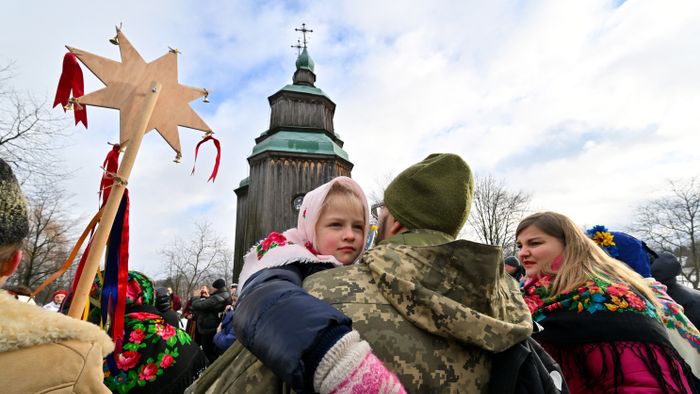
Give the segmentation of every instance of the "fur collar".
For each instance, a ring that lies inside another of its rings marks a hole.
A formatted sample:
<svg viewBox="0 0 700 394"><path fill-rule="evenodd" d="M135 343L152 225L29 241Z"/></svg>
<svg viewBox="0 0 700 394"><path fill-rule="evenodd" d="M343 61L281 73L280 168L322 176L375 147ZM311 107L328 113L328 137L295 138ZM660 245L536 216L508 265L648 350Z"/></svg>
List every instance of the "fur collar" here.
<svg viewBox="0 0 700 394"><path fill-rule="evenodd" d="M68 340L78 340L84 342L96 342L102 347L103 357L112 352L114 345L112 341L106 333L96 325L68 317L57 312L53 312L34 305L19 302L7 293L0 291L0 353L38 345L62 342Z"/></svg>

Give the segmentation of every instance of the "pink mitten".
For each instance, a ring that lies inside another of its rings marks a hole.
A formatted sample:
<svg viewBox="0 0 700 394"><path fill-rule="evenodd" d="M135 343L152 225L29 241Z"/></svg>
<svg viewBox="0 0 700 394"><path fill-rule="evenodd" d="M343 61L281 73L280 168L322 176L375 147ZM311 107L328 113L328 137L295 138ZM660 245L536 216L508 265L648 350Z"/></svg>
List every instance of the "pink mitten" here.
<svg viewBox="0 0 700 394"><path fill-rule="evenodd" d="M369 344L365 341L360 340L359 333L352 331L339 340L325 355L317 368L314 379L314 389L323 394L358 394L362 393L405 394L405 390L396 376L389 370L382 363L371 351Z"/></svg>

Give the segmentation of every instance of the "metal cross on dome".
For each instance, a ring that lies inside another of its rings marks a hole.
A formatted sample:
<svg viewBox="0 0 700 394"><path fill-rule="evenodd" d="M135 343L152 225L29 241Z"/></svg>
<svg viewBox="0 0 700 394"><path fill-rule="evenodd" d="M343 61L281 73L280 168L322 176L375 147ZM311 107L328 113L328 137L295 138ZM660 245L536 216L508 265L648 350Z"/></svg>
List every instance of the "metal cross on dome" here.
<svg viewBox="0 0 700 394"><path fill-rule="evenodd" d="M295 45L291 45L291 47L297 49L297 55L298 57L301 53L301 49L303 48L299 39L297 39L297 44Z"/></svg>
<svg viewBox="0 0 700 394"><path fill-rule="evenodd" d="M295 28L295 31L299 31L302 32L303 36L303 48L307 48L307 42L306 33L310 33L314 31L311 29L307 29L305 23L302 23L302 27L300 28Z"/></svg>

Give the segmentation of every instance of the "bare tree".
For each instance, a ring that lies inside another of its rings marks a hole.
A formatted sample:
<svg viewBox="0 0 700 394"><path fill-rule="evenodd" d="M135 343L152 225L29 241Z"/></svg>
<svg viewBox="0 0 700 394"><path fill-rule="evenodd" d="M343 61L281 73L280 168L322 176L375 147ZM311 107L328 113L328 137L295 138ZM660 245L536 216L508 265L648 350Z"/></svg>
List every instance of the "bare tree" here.
<svg viewBox="0 0 700 394"><path fill-rule="evenodd" d="M68 218L64 204L66 200L64 192L53 185L46 185L28 192L30 230L23 249L23 259L16 273L10 279L13 284L24 285L34 289L60 268L68 256L74 240L70 231L75 226L75 221ZM67 288L70 283L70 275L64 274L53 283L37 297L40 301L44 300L48 294L60 287Z"/></svg>
<svg viewBox="0 0 700 394"><path fill-rule="evenodd" d="M202 283L210 283L217 278L223 278L231 284L232 273L232 252L223 238L214 233L210 223L195 223L195 231L191 238L187 240L176 238L166 247L159 252L165 258L168 269L170 282L175 293L189 297L194 289Z"/></svg>
<svg viewBox="0 0 700 394"><path fill-rule="evenodd" d="M390 171L386 171L379 174L375 177L373 186L368 193L367 196L370 205L377 203L382 202L384 197L384 192L388 185L390 184L394 177L393 173Z"/></svg>
<svg viewBox="0 0 700 394"><path fill-rule="evenodd" d="M68 117L58 110L52 112L45 100L39 100L29 94L17 92L9 83L12 78L12 65L0 66L0 157L13 166L20 182L24 183L28 179L52 179L66 174L55 163L59 162L57 153L63 147L61 138L67 135Z"/></svg>
<svg viewBox="0 0 700 394"><path fill-rule="evenodd" d="M698 253L700 246L700 184L696 177L686 181L669 181L670 189L670 196L653 200L637 208L635 221L632 229L644 239L652 248L674 254L681 262L684 268L682 272L683 276L697 289L700 284L700 257Z"/></svg>
<svg viewBox="0 0 700 394"><path fill-rule="evenodd" d="M512 192L507 189L503 181L489 175L485 177L476 177L472 206L468 221L468 226L474 233L480 242L502 247L506 255L515 254L515 229L528 207L530 200L530 195L521 191Z"/></svg>

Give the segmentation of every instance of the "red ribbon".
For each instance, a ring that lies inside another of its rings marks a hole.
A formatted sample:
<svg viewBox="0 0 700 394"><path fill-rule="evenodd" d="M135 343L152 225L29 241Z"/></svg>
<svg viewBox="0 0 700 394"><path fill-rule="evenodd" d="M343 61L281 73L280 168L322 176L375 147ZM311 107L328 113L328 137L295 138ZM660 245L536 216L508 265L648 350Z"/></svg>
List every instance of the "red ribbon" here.
<svg viewBox="0 0 700 394"><path fill-rule="evenodd" d="M82 71L77 59L73 53L69 52L64 57L61 76L60 77L53 107L61 103L65 113L72 91L74 98L83 96L84 92L84 83ZM74 116L76 125L81 121L87 129L87 114L85 106L76 105L74 108Z"/></svg>
<svg viewBox="0 0 700 394"><path fill-rule="evenodd" d="M115 144L107 155L103 163L104 172L100 184L100 194L102 197L102 201L101 205L105 204L108 198L114 181L114 177L117 172L119 163L118 161L120 153L120 144Z"/></svg>
<svg viewBox="0 0 700 394"><path fill-rule="evenodd" d="M202 139L196 146L195 153L195 157L192 171L190 175L193 175L195 171L195 166L198 154L199 148L203 143L207 141L212 140L217 150L217 154L214 167L212 172L208 180L209 181L215 181L218 171L220 163L221 153L221 149L219 140L214 137L210 134Z"/></svg>

